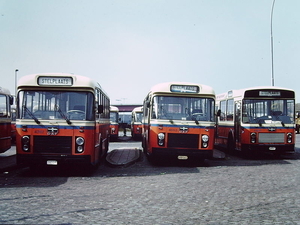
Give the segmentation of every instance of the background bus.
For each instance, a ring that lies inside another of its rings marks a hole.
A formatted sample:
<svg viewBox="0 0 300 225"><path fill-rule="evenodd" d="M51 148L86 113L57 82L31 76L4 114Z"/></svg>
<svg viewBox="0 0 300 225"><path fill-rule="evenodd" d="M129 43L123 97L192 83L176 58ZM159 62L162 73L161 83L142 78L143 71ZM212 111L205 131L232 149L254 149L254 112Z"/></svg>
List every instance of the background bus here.
<svg viewBox="0 0 300 225"><path fill-rule="evenodd" d="M109 128L109 112L110 102L108 97L99 84L86 77L70 74L33 74L21 78L18 83L17 98L17 118L16 123L17 135L16 139L17 153L17 160L18 164L26 164L30 166L41 165L81 164L93 165L97 165L100 158L104 156L108 150Z"/></svg>
<svg viewBox="0 0 300 225"><path fill-rule="evenodd" d="M116 140L118 139L119 127L119 109L115 106L110 106L110 139L112 140Z"/></svg>
<svg viewBox="0 0 300 225"><path fill-rule="evenodd" d="M11 108L11 120L12 118L11 123L11 140L12 144L15 144L16 138L16 109L15 105L12 105Z"/></svg>
<svg viewBox="0 0 300 225"><path fill-rule="evenodd" d="M0 87L0 153L2 153L6 151L11 148L11 123L12 119L11 110L11 106L13 103L13 97L10 93L9 90L4 88Z"/></svg>
<svg viewBox="0 0 300 225"><path fill-rule="evenodd" d="M294 152L295 134L294 125L295 99L295 95L293 90L275 87L256 87L252 88L231 91L218 95L216 104L218 109L217 129L215 142L216 146L226 148L230 153L234 150L242 151L245 155L249 156L264 151L272 152L276 154L280 154L286 152Z"/></svg>
<svg viewBox="0 0 300 225"><path fill-rule="evenodd" d="M149 159L156 158L163 156L173 157L178 159L185 160L191 158L211 158L213 154L215 123L215 92L211 87L199 84L178 82L179 83L162 83L157 85L152 88L144 100L143 113L143 131L142 143L143 149Z"/></svg>
<svg viewBox="0 0 300 225"><path fill-rule="evenodd" d="M300 129L300 112L298 111L297 110L295 117L295 129L297 134L299 134L300 132L298 131L300 131L299 127Z"/></svg>
<svg viewBox="0 0 300 225"><path fill-rule="evenodd" d="M131 134L132 138L136 140L141 139L142 135L142 126L143 108L141 107L137 107L132 110L131 119Z"/></svg>

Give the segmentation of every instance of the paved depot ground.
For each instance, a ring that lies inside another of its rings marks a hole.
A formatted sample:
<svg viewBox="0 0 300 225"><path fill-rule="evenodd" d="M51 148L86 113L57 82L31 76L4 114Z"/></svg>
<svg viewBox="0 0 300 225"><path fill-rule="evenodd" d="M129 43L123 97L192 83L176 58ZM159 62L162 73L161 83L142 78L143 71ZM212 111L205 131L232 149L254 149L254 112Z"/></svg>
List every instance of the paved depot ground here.
<svg viewBox="0 0 300 225"><path fill-rule="evenodd" d="M270 155L265 155L256 159L245 159L233 154L223 159L206 160L203 164L198 165L175 161L164 164L150 164L143 156L132 165L125 167L114 167L104 164L89 176L82 176L79 168L64 171L50 170L37 173L33 173L27 168L22 168L5 173L0 176L1 195L0 200L0 224L165 224L286 224L300 224L300 154L297 147L297 154L276 158ZM111 144L111 147L118 146L139 148L141 143L133 142L124 143L117 142Z"/></svg>

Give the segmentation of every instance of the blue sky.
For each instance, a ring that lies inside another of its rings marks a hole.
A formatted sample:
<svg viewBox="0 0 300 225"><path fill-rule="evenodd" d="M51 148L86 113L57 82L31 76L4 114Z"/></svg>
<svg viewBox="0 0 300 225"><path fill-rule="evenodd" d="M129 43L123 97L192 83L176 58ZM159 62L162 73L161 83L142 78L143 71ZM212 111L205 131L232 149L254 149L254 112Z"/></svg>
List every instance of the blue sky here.
<svg viewBox="0 0 300 225"><path fill-rule="evenodd" d="M33 73L54 72L66 72L87 76L99 82L110 96L112 104L140 104L151 87L159 82L182 81L206 84L214 88L217 94L233 89L264 85L271 85L270 13L273 0L111 0L0 0L0 66L1 86L9 89L14 95L14 79L15 69L19 70L18 77ZM299 82L300 66L300 0L276 0L273 17L274 59L275 86L295 89L297 102L300 102Z"/></svg>

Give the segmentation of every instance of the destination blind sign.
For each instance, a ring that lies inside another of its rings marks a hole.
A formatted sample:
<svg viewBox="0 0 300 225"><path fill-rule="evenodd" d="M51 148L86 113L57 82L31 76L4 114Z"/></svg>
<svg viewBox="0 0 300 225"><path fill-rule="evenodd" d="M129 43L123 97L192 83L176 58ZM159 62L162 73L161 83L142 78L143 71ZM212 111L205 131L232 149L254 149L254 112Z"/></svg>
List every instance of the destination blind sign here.
<svg viewBox="0 0 300 225"><path fill-rule="evenodd" d="M199 92L199 88L198 86L184 85L171 85L171 92L175 92L188 93L197 93Z"/></svg>
<svg viewBox="0 0 300 225"><path fill-rule="evenodd" d="M259 91L259 96L270 96L268 97L275 96L281 96L280 91Z"/></svg>
<svg viewBox="0 0 300 225"><path fill-rule="evenodd" d="M71 77L39 77L38 80L38 85L43 85L60 86L69 86L73 85L73 81Z"/></svg>

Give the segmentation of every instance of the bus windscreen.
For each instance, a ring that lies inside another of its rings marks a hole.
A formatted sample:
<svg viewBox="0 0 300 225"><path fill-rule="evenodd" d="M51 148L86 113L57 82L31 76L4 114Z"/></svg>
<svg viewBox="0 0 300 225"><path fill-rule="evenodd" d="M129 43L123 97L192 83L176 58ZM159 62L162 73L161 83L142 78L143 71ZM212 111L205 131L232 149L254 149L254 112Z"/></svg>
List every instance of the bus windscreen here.
<svg viewBox="0 0 300 225"><path fill-rule="evenodd" d="M63 92L59 91L22 91L19 93L20 99L19 110L21 119L33 119L35 118L39 120L65 119L74 120L94 120L95 115L93 106L94 102L92 93L88 92L77 92L67 91Z"/></svg>
<svg viewBox="0 0 300 225"><path fill-rule="evenodd" d="M154 96L153 100L152 119L158 119L177 120L200 121L214 121L214 99L210 98L196 97L185 97L179 96L181 97L163 96Z"/></svg>
<svg viewBox="0 0 300 225"><path fill-rule="evenodd" d="M261 124L270 123L278 123L289 124L293 123L294 119L294 100L287 100L283 99L279 100L279 99L272 100L266 99L267 100L257 99L253 100L247 99L243 101L243 117L242 121L245 123L257 123Z"/></svg>

